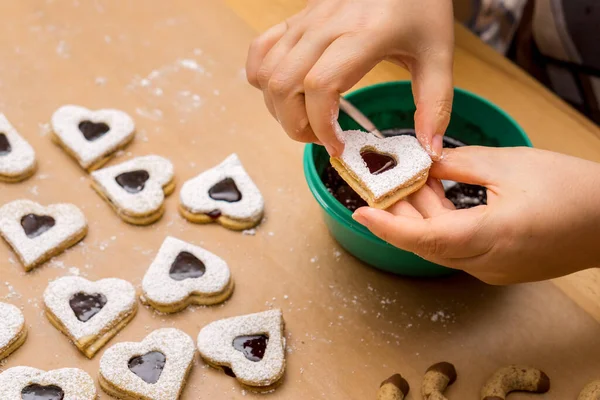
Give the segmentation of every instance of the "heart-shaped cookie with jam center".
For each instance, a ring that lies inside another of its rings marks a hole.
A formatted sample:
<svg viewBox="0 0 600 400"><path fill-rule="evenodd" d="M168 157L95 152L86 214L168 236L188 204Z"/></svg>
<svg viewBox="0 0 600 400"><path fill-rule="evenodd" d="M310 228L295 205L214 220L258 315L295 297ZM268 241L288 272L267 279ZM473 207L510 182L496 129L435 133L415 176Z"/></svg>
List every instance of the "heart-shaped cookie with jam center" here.
<svg viewBox="0 0 600 400"><path fill-rule="evenodd" d="M75 244L85 237L87 230L87 224L84 214L73 204L55 204L46 207L29 200L17 200L0 207L0 234L8 242L20 259L26 271L28 271Z"/></svg>
<svg viewBox="0 0 600 400"><path fill-rule="evenodd" d="M397 136L380 139L369 133L361 131L344 131L341 137L345 145L344 150L340 157L331 157L330 162L344 180L372 207L385 209L419 189L426 183L432 160L419 143L417 139L411 136Z"/></svg>
<svg viewBox="0 0 600 400"><path fill-rule="evenodd" d="M247 389L255 391L267 391L272 389L276 386L283 376L285 368L285 340L283 336L284 324L281 310L270 310L264 312L229 318L213 322L207 325L200 331L197 342L199 351L202 357L209 365L222 369L229 375L234 377Z"/></svg>
<svg viewBox="0 0 600 400"><path fill-rule="evenodd" d="M92 172L93 181L92 186L111 206L124 221L137 225L145 225L153 223L164 214L164 200L166 196L172 193L175 187L172 162L162 157L154 155L149 155L135 158L126 162Z"/></svg>
<svg viewBox="0 0 600 400"><path fill-rule="evenodd" d="M6 303L0 302L0 360L1 360L7 357L24 343L27 335L27 331L23 314L16 306Z"/></svg>
<svg viewBox="0 0 600 400"><path fill-rule="evenodd" d="M81 370L76 368L66 368L54 370L46 372L41 370L29 367L19 366L8 369L0 374L0 389L3 400L92 400L96 399L97 393L93 380L88 374Z"/></svg>
<svg viewBox="0 0 600 400"><path fill-rule="evenodd" d="M188 374L192 367L195 350L193 341L188 335L178 329L170 328L154 330L141 342L129 342L119 343L106 350L100 361L99 382L103 390L109 395L123 399L170 400L178 399L184 386Z"/></svg>
<svg viewBox="0 0 600 400"><path fill-rule="evenodd" d="M133 285L121 279L109 278L93 282L83 278L74 276L60 278L50 283L45 291L43 296L46 315L52 324L69 338L85 356L91 358L114 336L132 320L137 310L136 294Z"/></svg>
<svg viewBox="0 0 600 400"><path fill-rule="evenodd" d="M143 302L162 312L170 313L180 311L190 304L209 305L224 302L231 294L234 286L227 263L216 255L202 248L172 237L167 237L145 275L142 282Z"/></svg>
<svg viewBox="0 0 600 400"><path fill-rule="evenodd" d="M66 105L59 108L53 115L51 121L53 134L52 138L58 144L86 170L91 171L101 167L118 150L123 148L134 138L135 126L132 118L125 112L113 109L90 110L76 105Z"/></svg>
<svg viewBox="0 0 600 400"><path fill-rule="evenodd" d="M9 182L19 182L31 176L36 171L36 159L34 150L29 144L17 131L10 123L4 115L0 113L0 181Z"/></svg>
<svg viewBox="0 0 600 400"><path fill-rule="evenodd" d="M242 230L254 227L261 221L264 209L264 200L259 190L245 170L236 154L232 154L220 164L185 182L180 193L180 213L191 222L200 223L217 222L227 228L235 230Z"/></svg>

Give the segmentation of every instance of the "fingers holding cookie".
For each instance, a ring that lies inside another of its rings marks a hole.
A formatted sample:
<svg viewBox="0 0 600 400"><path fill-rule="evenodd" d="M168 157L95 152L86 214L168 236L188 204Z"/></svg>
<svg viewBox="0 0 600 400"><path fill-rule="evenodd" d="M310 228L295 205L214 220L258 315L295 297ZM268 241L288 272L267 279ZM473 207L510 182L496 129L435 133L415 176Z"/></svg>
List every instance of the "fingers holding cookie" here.
<svg viewBox="0 0 600 400"><path fill-rule="evenodd" d="M543 372L535 368L524 366L512 365L497 370L489 379L482 388L481 395L481 400L504 400L509 393L516 391L525 391L535 393L545 393L549 391L550 387L550 378Z"/></svg>

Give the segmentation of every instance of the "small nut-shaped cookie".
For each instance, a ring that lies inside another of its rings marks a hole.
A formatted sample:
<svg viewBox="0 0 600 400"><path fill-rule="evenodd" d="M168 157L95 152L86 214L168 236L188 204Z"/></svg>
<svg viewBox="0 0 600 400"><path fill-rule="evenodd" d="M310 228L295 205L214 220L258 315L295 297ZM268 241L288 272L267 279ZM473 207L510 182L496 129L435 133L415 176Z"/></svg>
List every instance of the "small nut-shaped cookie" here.
<svg viewBox="0 0 600 400"><path fill-rule="evenodd" d="M377 396L377 400L404 400L408 393L410 388L408 382L399 374L395 374L390 377L382 382L378 391Z"/></svg>
<svg viewBox="0 0 600 400"><path fill-rule="evenodd" d="M453 384L456 380L457 376L455 368L451 363L445 362L441 362L436 364L435 364L428 368L424 376L421 389L422 397L425 400L448 400L443 394L447 387Z"/></svg>
<svg viewBox="0 0 600 400"><path fill-rule="evenodd" d="M600 400L600 379L591 382L587 385L584 388L578 396L577 400Z"/></svg>
<svg viewBox="0 0 600 400"><path fill-rule="evenodd" d="M535 368L525 366L511 365L497 370L489 379L482 388L481 395L481 400L505 400L508 394L514 391L525 391L535 393L547 393L550 389L550 379L545 373Z"/></svg>

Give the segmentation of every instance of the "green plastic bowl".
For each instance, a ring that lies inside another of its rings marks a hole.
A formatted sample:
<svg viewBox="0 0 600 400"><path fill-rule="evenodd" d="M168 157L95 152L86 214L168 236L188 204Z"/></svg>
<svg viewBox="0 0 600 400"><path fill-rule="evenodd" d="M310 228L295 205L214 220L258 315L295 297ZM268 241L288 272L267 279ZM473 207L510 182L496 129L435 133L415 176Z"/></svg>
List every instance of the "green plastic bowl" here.
<svg viewBox="0 0 600 400"><path fill-rule="evenodd" d="M359 259L376 268L401 275L417 277L438 277L450 274L452 270L427 261L414 254L397 248L376 237L367 229L353 220L352 213L334 198L327 190L321 179L321 175L329 162L329 156L322 146L308 144L305 148L303 161L306 180L313 195L323 210L323 216L330 233L343 248ZM470 145L480 145L496 147L533 146L526 134L512 118L492 103L470 92L455 88L452 117L446 134ZM363 88L347 95L347 99L373 121L380 130L392 129L414 128L414 115L415 109L409 80L379 84ZM343 130L360 129L358 125L344 113L340 113L339 122Z"/></svg>

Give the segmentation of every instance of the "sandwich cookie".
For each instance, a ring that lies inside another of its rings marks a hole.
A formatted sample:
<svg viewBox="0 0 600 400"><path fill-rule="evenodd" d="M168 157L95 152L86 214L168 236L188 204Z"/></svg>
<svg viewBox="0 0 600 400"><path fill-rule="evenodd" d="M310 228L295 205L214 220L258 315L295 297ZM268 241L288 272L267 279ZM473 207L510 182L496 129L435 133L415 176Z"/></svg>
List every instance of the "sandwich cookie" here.
<svg viewBox="0 0 600 400"><path fill-rule="evenodd" d="M16 306L6 303L0 302L0 360L4 359L19 348L25 341L27 335L27 331L23 314Z"/></svg>
<svg viewBox="0 0 600 400"><path fill-rule="evenodd" d="M36 159L34 150L29 144L17 131L10 123L4 115L0 113L0 181L7 182L19 182L29 177L35 173L36 167Z"/></svg>

